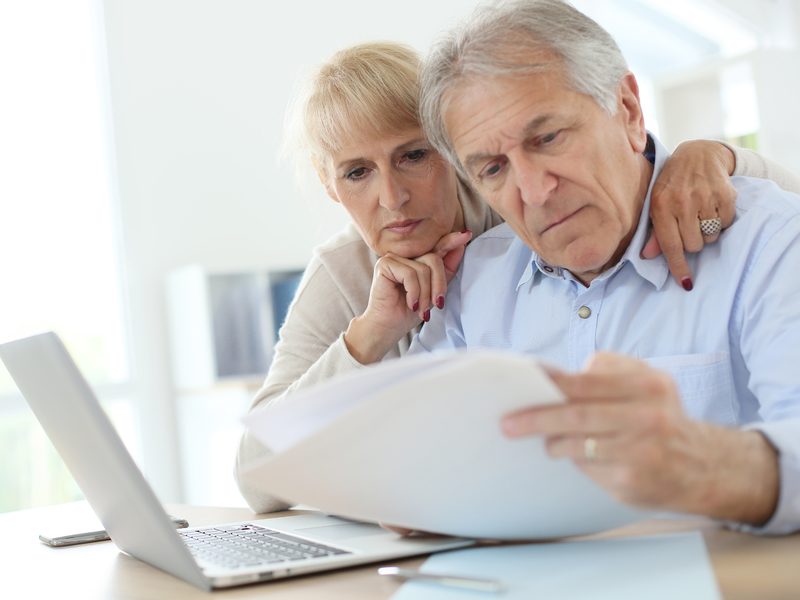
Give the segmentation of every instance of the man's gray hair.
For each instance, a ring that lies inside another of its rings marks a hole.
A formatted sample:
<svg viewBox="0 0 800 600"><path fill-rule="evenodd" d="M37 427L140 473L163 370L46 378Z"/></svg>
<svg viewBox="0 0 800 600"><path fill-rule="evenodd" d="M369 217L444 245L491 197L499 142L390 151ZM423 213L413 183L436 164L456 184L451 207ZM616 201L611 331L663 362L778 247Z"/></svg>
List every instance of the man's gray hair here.
<svg viewBox="0 0 800 600"><path fill-rule="evenodd" d="M628 70L626 62L613 38L596 23L563 0L499 0L478 7L466 21L441 37L432 47L423 65L421 76L420 116L422 124L432 144L466 177L466 173L457 156L451 140L444 126L443 113L452 99L454 89L468 80L518 77L561 67L566 78L566 85L574 91L588 95L610 116L617 112L617 87ZM536 62L536 55L555 54L559 61L545 60Z"/></svg>

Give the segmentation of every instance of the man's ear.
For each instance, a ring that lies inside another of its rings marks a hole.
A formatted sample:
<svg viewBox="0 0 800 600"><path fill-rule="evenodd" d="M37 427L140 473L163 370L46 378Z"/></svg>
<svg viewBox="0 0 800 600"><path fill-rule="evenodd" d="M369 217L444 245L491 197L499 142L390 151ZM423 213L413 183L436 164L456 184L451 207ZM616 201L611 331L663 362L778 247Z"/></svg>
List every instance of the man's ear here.
<svg viewBox="0 0 800 600"><path fill-rule="evenodd" d="M321 182L325 188L327 193L334 201L338 203L340 202L328 178L322 165L316 156L312 156L312 162L314 167Z"/></svg>
<svg viewBox="0 0 800 600"><path fill-rule="evenodd" d="M639 87L634 75L628 71L620 83L618 89L619 101L619 105L618 109L625 126L628 138L635 152L640 153L644 151L647 143L647 135L644 123L644 119L639 96Z"/></svg>

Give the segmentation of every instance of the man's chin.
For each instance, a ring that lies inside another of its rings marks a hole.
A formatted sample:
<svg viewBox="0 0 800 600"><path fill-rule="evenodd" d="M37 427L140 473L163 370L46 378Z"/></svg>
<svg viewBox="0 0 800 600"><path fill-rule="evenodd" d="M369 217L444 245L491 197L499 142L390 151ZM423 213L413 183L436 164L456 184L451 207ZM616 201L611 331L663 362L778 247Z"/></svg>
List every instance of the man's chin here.
<svg viewBox="0 0 800 600"><path fill-rule="evenodd" d="M566 269L576 277L582 280L589 279L593 279L604 272L608 268L613 265L608 264L611 259L607 252L588 252L584 251L577 256L570 256L562 261L562 268Z"/></svg>

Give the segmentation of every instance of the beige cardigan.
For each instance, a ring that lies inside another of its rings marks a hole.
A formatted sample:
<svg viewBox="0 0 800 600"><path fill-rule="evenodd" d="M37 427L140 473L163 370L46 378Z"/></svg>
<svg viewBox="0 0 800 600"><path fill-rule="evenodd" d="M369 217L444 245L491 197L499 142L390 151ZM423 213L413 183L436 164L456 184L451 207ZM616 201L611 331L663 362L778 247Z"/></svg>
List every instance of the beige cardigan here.
<svg viewBox="0 0 800 600"><path fill-rule="evenodd" d="M250 410L260 409L270 403L282 401L290 395L332 377L362 367L349 353L342 337L352 319L366 311L374 266L379 258L366 244L352 224L313 251L314 255L305 272L280 334L271 368L264 384L252 404ZM734 174L772 179L784 189L800 193L800 182L785 170L751 151L730 147L736 156L736 169ZM459 199L463 208L466 228L472 229L474 238L503 221L469 186L459 182ZM290 506L250 486L237 476L237 483L244 497L255 512L262 513L285 509ZM246 431L240 441L236 464L237 468L252 460L268 456L270 451ZM405 354L419 326L406 335L387 355L384 360Z"/></svg>

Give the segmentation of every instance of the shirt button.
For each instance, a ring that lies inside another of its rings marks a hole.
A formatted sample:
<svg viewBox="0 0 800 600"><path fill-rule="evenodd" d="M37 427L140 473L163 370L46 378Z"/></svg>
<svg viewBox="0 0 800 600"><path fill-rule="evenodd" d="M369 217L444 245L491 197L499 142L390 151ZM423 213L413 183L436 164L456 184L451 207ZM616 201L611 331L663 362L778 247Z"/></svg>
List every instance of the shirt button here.
<svg viewBox="0 0 800 600"><path fill-rule="evenodd" d="M579 308L578 313L579 317L580 317L584 319L588 318L591 314L591 312L590 308L586 306L583 306Z"/></svg>
<svg viewBox="0 0 800 600"><path fill-rule="evenodd" d="M548 273L553 273L553 268L549 266L543 266L544 270Z"/></svg>

